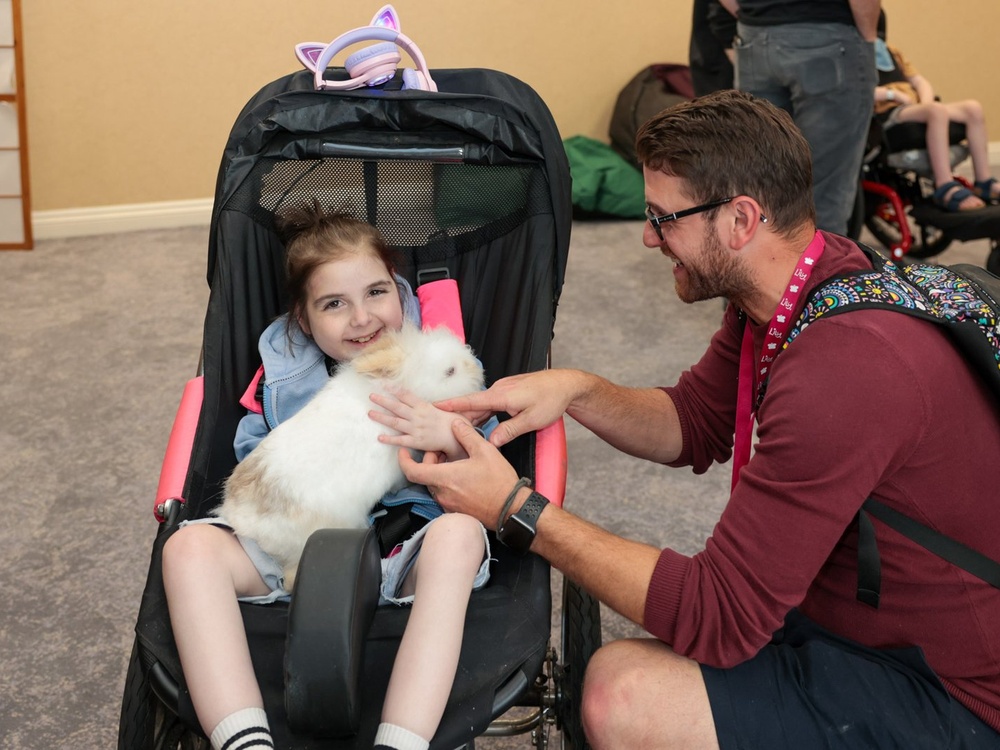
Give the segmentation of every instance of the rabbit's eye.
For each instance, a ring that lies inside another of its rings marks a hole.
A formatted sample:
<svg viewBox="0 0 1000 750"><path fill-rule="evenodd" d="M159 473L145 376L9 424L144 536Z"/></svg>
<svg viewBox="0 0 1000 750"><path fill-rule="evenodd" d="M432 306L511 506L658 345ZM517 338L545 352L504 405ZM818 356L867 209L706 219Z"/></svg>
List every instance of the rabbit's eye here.
<svg viewBox="0 0 1000 750"><path fill-rule="evenodd" d="M445 377L451 377L455 375L456 369L454 366L448 368L445 374Z"/></svg>

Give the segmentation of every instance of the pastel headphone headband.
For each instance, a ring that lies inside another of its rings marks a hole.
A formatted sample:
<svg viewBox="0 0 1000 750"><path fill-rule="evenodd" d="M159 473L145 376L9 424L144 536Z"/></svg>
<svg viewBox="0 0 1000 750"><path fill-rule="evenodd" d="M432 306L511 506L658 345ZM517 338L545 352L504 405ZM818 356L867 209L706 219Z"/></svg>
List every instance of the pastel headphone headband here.
<svg viewBox="0 0 1000 750"><path fill-rule="evenodd" d="M314 85L316 89L348 90L362 86L373 76L368 65L363 65L364 70L361 74L344 81L332 81L324 79L324 72L337 53L354 44L364 41L378 41L391 43L406 52L413 60L427 85L428 90L437 91L437 87L430 75L424 58L416 44L400 31L388 27L368 26L349 31L332 40L315 60L314 75ZM373 53L380 57L386 52L378 45ZM356 53L352 57L358 58L362 53Z"/></svg>

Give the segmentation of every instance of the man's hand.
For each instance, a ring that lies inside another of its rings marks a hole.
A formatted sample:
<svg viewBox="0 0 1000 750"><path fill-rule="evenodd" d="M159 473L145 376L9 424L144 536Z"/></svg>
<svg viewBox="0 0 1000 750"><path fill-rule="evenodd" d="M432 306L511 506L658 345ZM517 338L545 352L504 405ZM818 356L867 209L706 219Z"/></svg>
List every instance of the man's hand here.
<svg viewBox="0 0 1000 750"><path fill-rule="evenodd" d="M487 528L494 529L503 502L519 477L508 461L465 420L453 418L451 425L454 436L468 457L455 461L443 462L437 454L427 453L421 463L416 462L406 449L399 452L399 463L408 481L427 486L432 495L446 510L462 512L479 519Z"/></svg>
<svg viewBox="0 0 1000 750"><path fill-rule="evenodd" d="M512 376L499 380L488 390L436 403L439 408L464 415L477 424L492 413L505 412L512 418L501 422L490 436L490 442L497 447L503 446L521 435L544 428L558 420L566 411L579 389L578 382L580 374L576 371L555 369Z"/></svg>

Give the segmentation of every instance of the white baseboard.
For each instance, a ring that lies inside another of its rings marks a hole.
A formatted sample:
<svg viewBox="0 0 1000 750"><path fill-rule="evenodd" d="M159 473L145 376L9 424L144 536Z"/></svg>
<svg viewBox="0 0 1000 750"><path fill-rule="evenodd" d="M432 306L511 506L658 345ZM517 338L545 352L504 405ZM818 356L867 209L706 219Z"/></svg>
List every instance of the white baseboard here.
<svg viewBox="0 0 1000 750"><path fill-rule="evenodd" d="M136 204L127 204L84 208L32 212L32 227L35 240L63 238L156 229L164 229L194 226L207 226L210 222L213 199L202 199Z"/></svg>
<svg viewBox="0 0 1000 750"><path fill-rule="evenodd" d="M67 209L32 212L34 238L38 240L107 234L154 229L176 228L192 226L207 226L210 222L213 199L202 199L136 204L128 204L76 209ZM1000 142L990 142L989 147L989 159L996 172L1000 172Z"/></svg>

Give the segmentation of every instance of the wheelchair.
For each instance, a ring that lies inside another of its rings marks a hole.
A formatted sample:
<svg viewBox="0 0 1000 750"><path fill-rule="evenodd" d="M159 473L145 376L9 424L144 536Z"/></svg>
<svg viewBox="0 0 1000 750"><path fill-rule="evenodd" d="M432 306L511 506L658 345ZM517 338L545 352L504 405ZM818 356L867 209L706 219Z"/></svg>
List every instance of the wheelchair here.
<svg viewBox="0 0 1000 750"><path fill-rule="evenodd" d="M985 265L992 273L1000 273L1000 206L988 206L974 211L948 212L936 205L932 199L934 184L925 144L926 127L920 123L900 123L887 130L873 118L867 141L855 214L851 222L859 231L862 223L895 260L931 258L943 252L952 242L989 239L991 248ZM951 161L953 169L969 157L964 125L951 122L949 130ZM955 178L970 188L970 183L962 177Z"/></svg>
<svg viewBox="0 0 1000 750"><path fill-rule="evenodd" d="M407 87L398 73L374 88L317 88L315 75L344 78L342 68L298 72L265 85L244 107L232 129L219 170L209 238L207 275L210 291L199 370L185 390L170 438L154 508L158 522L124 690L118 744L120 750L208 747L191 702L173 640L160 569L162 545L183 520L205 517L220 500L223 483L235 464L232 442L242 412L239 397L260 365L256 347L260 333L285 307L283 249L273 223L282 207L309 197L374 224L404 260L399 272L416 288L441 279L455 279L466 338L484 365L488 384L504 376L546 368L569 246L572 212L569 170L559 133L546 106L528 85L502 72L478 69L431 71L437 90ZM377 606L377 545L371 531L323 530L309 539L291 603L240 606L276 748L371 748L393 662L409 609ZM530 733L533 746L545 749L551 729L560 731L562 748L586 747L578 707L586 663L602 641L599 602L569 579L563 582L560 643L552 644L551 570L545 561L531 553L521 557L495 542L490 584L471 596L456 679L432 749L473 748L477 737ZM519 438L503 449L513 466L554 502L560 502L565 485L565 437L559 422L553 429Z"/></svg>

